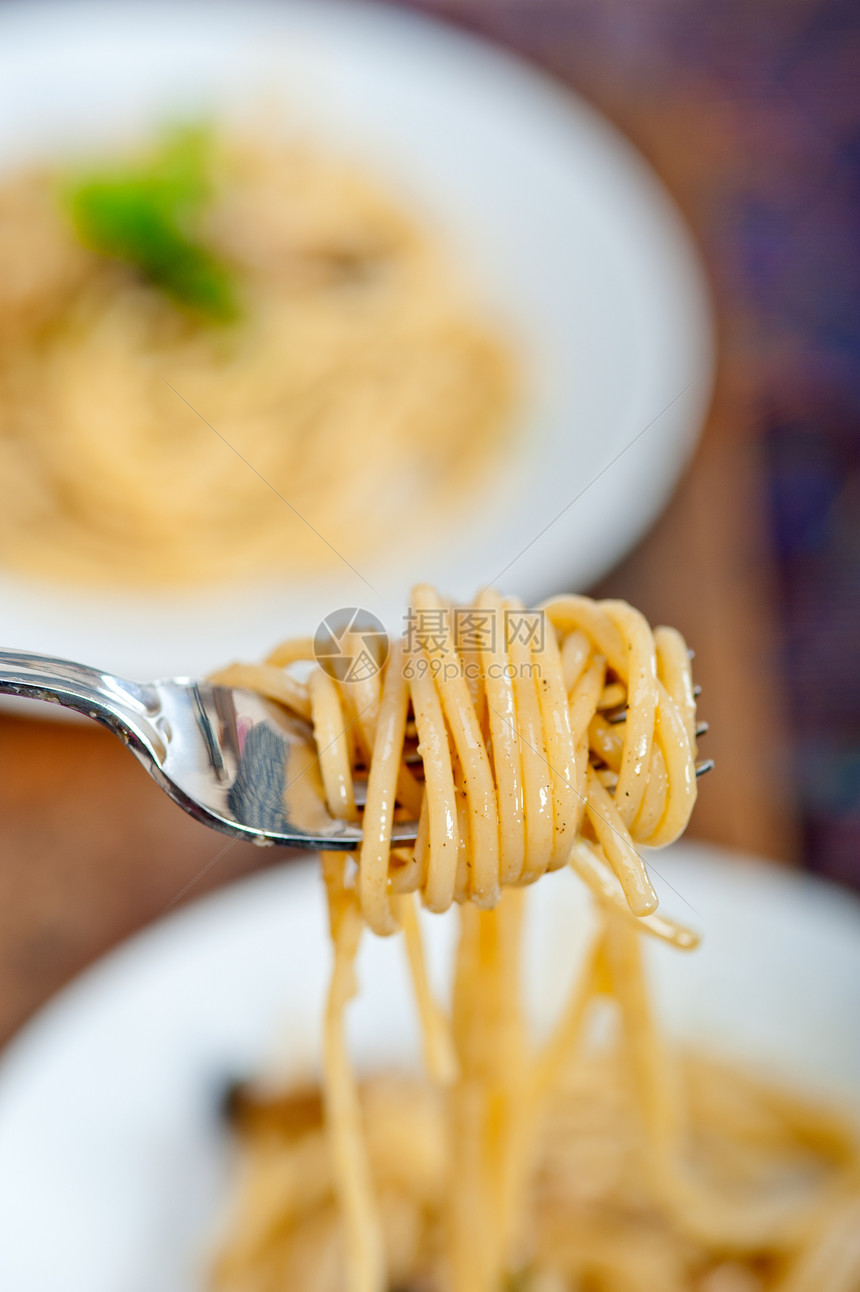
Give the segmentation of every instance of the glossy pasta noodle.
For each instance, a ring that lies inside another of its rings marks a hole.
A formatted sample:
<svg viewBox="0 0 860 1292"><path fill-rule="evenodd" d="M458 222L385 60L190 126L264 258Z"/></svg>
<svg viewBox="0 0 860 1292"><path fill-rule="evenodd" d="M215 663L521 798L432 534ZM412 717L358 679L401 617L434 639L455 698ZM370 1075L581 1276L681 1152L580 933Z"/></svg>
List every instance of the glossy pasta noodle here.
<svg viewBox="0 0 860 1292"><path fill-rule="evenodd" d="M244 1176L213 1279L219 1292L387 1292L521 1292L855 1292L860 1285L860 1177L855 1129L843 1119L704 1059L674 1053L663 1042L642 967L641 934L691 951L697 934L661 912L639 848L668 844L684 829L696 797L696 707L686 643L674 629L652 628L626 603L565 596L532 613L486 589L469 608L452 607L423 585L415 590L406 635L393 645L384 670L359 681L337 681L316 665L301 679L294 666L311 658L311 642L286 643L262 666L234 665L215 679L258 689L312 723L329 811L363 823L364 841L355 865L339 853L322 855L335 961L325 1017L323 1094L241 1095L235 1113L244 1138ZM364 927L383 936L402 932L423 1032L427 1080L379 1076L360 1087L349 1068L343 1011L355 990L353 963ZM520 1003L520 956L525 889L548 873L569 866L593 893L596 915L575 984L549 1038L537 1045ZM424 965L416 899L432 912L459 911L460 934L450 1002L445 1009L431 994ZM390 848L391 824L400 817L419 821L415 848ZM609 1001L618 1026L612 1043L596 1040L591 1021Z"/></svg>

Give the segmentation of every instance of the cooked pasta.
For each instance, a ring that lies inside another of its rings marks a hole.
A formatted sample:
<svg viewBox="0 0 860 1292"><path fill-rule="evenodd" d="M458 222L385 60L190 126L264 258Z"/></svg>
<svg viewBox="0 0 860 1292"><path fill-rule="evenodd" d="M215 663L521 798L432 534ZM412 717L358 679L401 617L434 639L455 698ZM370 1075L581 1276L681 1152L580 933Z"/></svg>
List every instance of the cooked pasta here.
<svg viewBox="0 0 860 1292"><path fill-rule="evenodd" d="M244 1172L234 1215L212 1278L219 1292L388 1292L824 1292L858 1292L860 1249L852 1231L860 1211L860 1153L851 1121L701 1057L675 1053L663 1040L643 970L640 933L690 951L697 934L660 912L640 849L669 843L684 829L696 796L696 708L687 647L674 629L654 630L626 603L565 596L532 613L486 589L471 607L452 607L424 586L416 588L404 639L394 644L381 675L337 682L310 660L307 644L277 648L265 666L234 666L224 677L274 697L313 725L329 811L362 822L364 841L354 865L341 852L322 855L335 955L325 1020L322 1094L240 1095L236 1115L244 1145ZM385 936L402 930L423 1033L426 1079L378 1077L359 1085L347 1060L344 1021L363 927ZM596 915L570 995L547 1039L534 1040L521 1002L520 953L526 887L568 865L593 893ZM424 966L415 899L434 912L459 909L460 935L448 1007L431 995ZM414 848L390 847L392 823L404 817L418 822ZM616 1025L611 1039L595 1024L610 1004Z"/></svg>
<svg viewBox="0 0 860 1292"><path fill-rule="evenodd" d="M212 135L211 198L199 215L206 257L197 269L196 302L209 300L229 270L234 317L216 323L178 305L174 295L157 288L168 277L172 257L204 252L173 234L177 246L131 246L140 264L105 254L82 241L67 210L62 167L12 173L0 183L0 564L54 579L129 584L178 584L293 569L305 574L336 562L335 550L374 552L396 524L464 506L476 473L506 437L517 385L509 344L473 303L451 257L434 233L356 168L306 146L278 143L262 136Z"/></svg>

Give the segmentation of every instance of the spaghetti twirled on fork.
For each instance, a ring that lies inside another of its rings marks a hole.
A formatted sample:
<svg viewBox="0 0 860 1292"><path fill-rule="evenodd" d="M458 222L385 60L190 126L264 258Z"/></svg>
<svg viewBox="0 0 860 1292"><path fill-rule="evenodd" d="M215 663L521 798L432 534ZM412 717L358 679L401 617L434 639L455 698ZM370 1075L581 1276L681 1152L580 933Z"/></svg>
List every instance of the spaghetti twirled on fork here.
<svg viewBox="0 0 860 1292"><path fill-rule="evenodd" d="M524 1288L654 1292L711 1287L749 1292L763 1287L814 1292L822 1269L860 1275L860 1253L848 1268L831 1231L856 1205L858 1151L848 1126L769 1091L752 1095L735 1079L675 1060L661 1040L643 972L639 932L691 950L698 935L662 914L639 848L668 844L684 829L696 796L696 707L687 647L676 630L650 627L640 613L623 602L564 596L533 612L486 589L471 607L452 607L425 585L415 589L405 638L393 644L383 669L340 680L313 663L311 641L286 642L261 666L233 665L214 680L255 688L312 723L329 811L362 822L364 841L354 866L341 852L322 855L335 962L325 1017L323 1102L326 1140L315 1126L286 1147L274 1130L256 1141L233 1235L218 1264L218 1288L254 1292L298 1286L315 1291L384 1292L392 1279L435 1292L498 1292L515 1276ZM403 930L421 1022L430 1087L359 1087L349 1065L343 1024L363 927L385 936ZM520 1000L520 953L525 887L568 865L590 888L598 912L579 977L550 1037L539 1047L530 1040ZM433 913L459 906L460 935L450 1007L446 1012L430 993L415 898ZM587 1058L591 1004L605 996L614 1001L622 1032L618 1052ZM705 1109L708 1132L723 1137L721 1174L702 1170L693 1150ZM804 1188L776 1189L769 1173L798 1159L812 1173ZM391 826L399 815L419 822L414 849L391 848ZM601 1201L585 1207L579 1194L583 1151ZM307 1169L318 1191L312 1204L299 1197L296 1172ZM594 1112L571 1132L570 1098Z"/></svg>

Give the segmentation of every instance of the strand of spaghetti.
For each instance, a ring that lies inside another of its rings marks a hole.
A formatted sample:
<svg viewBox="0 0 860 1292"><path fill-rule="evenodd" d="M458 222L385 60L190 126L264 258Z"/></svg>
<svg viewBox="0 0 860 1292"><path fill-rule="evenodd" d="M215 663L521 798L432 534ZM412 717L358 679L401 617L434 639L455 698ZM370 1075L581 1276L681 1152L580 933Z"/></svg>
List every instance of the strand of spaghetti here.
<svg viewBox="0 0 860 1292"><path fill-rule="evenodd" d="M636 1076L636 1091L656 1173L664 1178L668 1172L668 1163L676 1152L679 1136L678 1098L676 1092L670 1090L665 1058L653 1022L644 976L640 943L634 931L607 906L605 910L605 932L604 945L614 994L620 1004L623 1036L628 1051L631 1067Z"/></svg>
<svg viewBox="0 0 860 1292"><path fill-rule="evenodd" d="M674 702L682 718L693 755L696 751L696 703L693 691L689 652L683 636L674 628L660 626L653 631L657 657L658 676Z"/></svg>
<svg viewBox="0 0 860 1292"><path fill-rule="evenodd" d="M412 865L414 869L414 882L410 887L409 891L417 891L423 894L426 884L427 868L429 860L429 816L427 795L423 796L418 822L417 833L414 847L412 851Z"/></svg>
<svg viewBox="0 0 860 1292"><path fill-rule="evenodd" d="M657 912L643 916L634 916L630 910L619 881L604 859L587 840L579 839L570 853L570 865L601 903L609 903L622 917L632 922L634 927L685 951L694 950L700 943L700 937L691 929Z"/></svg>
<svg viewBox="0 0 860 1292"><path fill-rule="evenodd" d="M554 825L552 801L552 775L546 756L541 712L533 673L534 667L529 646L513 635L507 645L512 673L523 774L526 846L525 863L518 882L523 884L534 882L546 872L552 854ZM522 603L512 599L505 599L504 608L510 613L523 611Z"/></svg>
<svg viewBox="0 0 860 1292"><path fill-rule="evenodd" d="M420 813L424 799L424 783L416 777L408 766L402 760L397 771L397 802L408 810L413 819L417 819Z"/></svg>
<svg viewBox="0 0 860 1292"><path fill-rule="evenodd" d="M500 881L503 886L515 884L522 873L525 857L524 795L521 748L517 724L517 715L513 683L507 667L508 659L504 635L499 630L503 623L501 598L490 590L484 590L477 605L495 616L494 631L485 635L480 661L483 671L491 746L498 801L500 852Z"/></svg>
<svg viewBox="0 0 860 1292"><path fill-rule="evenodd" d="M655 733L665 760L667 789L664 815L658 826L646 841L650 846L663 846L673 841L686 826L697 795L697 783L695 771L695 743L691 744L683 718L672 698L662 684L658 682L658 707Z"/></svg>
<svg viewBox="0 0 860 1292"><path fill-rule="evenodd" d="M499 847L498 804L487 752L462 669L462 663L454 648L450 617L442 614L441 630L430 654L436 666L435 684L451 737L462 769L469 825L470 887L472 900L487 909L497 904L499 897ZM443 604L434 590L426 585L419 585L413 591L412 604L417 615L444 611Z"/></svg>
<svg viewBox="0 0 860 1292"><path fill-rule="evenodd" d="M618 775L611 768L597 764L590 760L590 767L600 782L607 790L611 794L613 794L617 783ZM583 832L585 837L592 837L593 833L587 829Z"/></svg>
<svg viewBox="0 0 860 1292"><path fill-rule="evenodd" d="M403 930L415 997L421 1023L425 1064L432 1079L443 1086L448 1086L456 1079L458 1068L457 1059L450 1024L430 989L419 922L414 898L411 894L398 900L399 917Z"/></svg>
<svg viewBox="0 0 860 1292"><path fill-rule="evenodd" d="M338 852L320 853L321 869L325 889L330 933L333 941L347 905L353 899L346 885L346 857Z"/></svg>
<svg viewBox="0 0 860 1292"><path fill-rule="evenodd" d="M592 797L601 801L603 812L598 812L593 803L585 807L595 827L601 830L601 842L606 842L614 862L627 888L631 893L631 902L638 913L646 914L657 906L657 900L644 866L616 809L612 798L604 787L603 776L611 776L613 788L617 779L613 773L588 767L589 786L593 791Z"/></svg>
<svg viewBox="0 0 860 1292"><path fill-rule="evenodd" d="M343 692L355 712L360 715L358 726L364 753L369 758L373 750L376 728L381 700L381 670L368 664L365 672L354 677L351 670L340 684ZM341 648L347 658L360 665L365 655L365 648L361 633L353 630L344 634Z"/></svg>
<svg viewBox="0 0 860 1292"><path fill-rule="evenodd" d="M486 717L486 671L482 666L482 657L487 633L483 630L481 613L485 608L483 591L477 602L477 616L463 607L458 608L462 618L455 618L454 647L462 659L466 682L479 726L483 729ZM498 629L498 624L494 618L494 629Z"/></svg>
<svg viewBox="0 0 860 1292"><path fill-rule="evenodd" d="M655 716L654 736L651 749L646 786L639 809L630 828L631 835L635 840L650 844L670 809L671 788L661 741L664 734L663 712L658 704ZM617 775L613 791L617 790Z"/></svg>
<svg viewBox="0 0 860 1292"><path fill-rule="evenodd" d="M355 689L346 685L341 679L337 683L341 702L347 723L352 761L355 767L361 766L366 769L369 765L372 747L369 741L366 724L359 719L368 717L359 710L356 703L357 698Z"/></svg>
<svg viewBox="0 0 860 1292"><path fill-rule="evenodd" d="M456 798L450 750L440 701L430 674L430 660L419 646L407 651L408 679L419 742L418 751L424 765L427 849L424 883L422 889L424 902L429 910L440 913L448 909L453 901L456 880L459 843L459 829L455 804Z"/></svg>
<svg viewBox="0 0 860 1292"><path fill-rule="evenodd" d="M310 638L304 637L289 639L279 644L264 659L264 665L283 669L296 662L311 660L315 658L314 640Z"/></svg>
<svg viewBox="0 0 860 1292"><path fill-rule="evenodd" d="M587 732L576 744L576 754L577 790L580 800L580 809L579 832L583 829L585 818L585 810L587 803L589 755Z"/></svg>
<svg viewBox="0 0 860 1292"><path fill-rule="evenodd" d="M589 741L589 726L605 678L605 660L601 655L589 660L570 693L569 714L572 737L574 741L577 779L576 786L580 804L579 813L579 828L581 829L588 791Z"/></svg>
<svg viewBox="0 0 860 1292"><path fill-rule="evenodd" d="M460 935L456 957L452 998L452 1024L458 1059L459 1075L450 1096L451 1155L446 1200L446 1224L452 1292L490 1292L494 1280L500 1273L496 1263L498 1254L492 1242L492 1213L486 1154L486 1091L475 1067L481 1056L476 1053L476 1039L486 1026L486 1018L475 1017L475 993L478 984L484 986L488 957L481 954L478 937L481 912L470 905L462 905L459 912Z"/></svg>
<svg viewBox="0 0 860 1292"><path fill-rule="evenodd" d="M469 848L470 836L470 826L467 794L464 785L463 771L455 748L452 752L452 763L456 795L455 809L457 814L459 841L457 860L457 869L454 898L458 904L469 902L471 897L470 884L470 868L471 864Z"/></svg>
<svg viewBox="0 0 860 1292"><path fill-rule="evenodd" d="M621 724L611 724L596 710L588 725L588 736L590 749L598 755L599 759L615 772L616 777L620 769L623 752L623 732Z"/></svg>
<svg viewBox="0 0 860 1292"><path fill-rule="evenodd" d="M606 710L618 708L622 704L626 703L626 688L618 682L607 684L601 693L597 706L598 710Z"/></svg>
<svg viewBox="0 0 860 1292"><path fill-rule="evenodd" d="M453 1025L461 1073L451 1095L455 1124L461 1127L462 1135L455 1134L448 1227L452 1235L452 1281L455 1292L495 1292L503 1277L513 1233L512 1219L518 1214L524 1166L518 1118L523 1106L525 1063L523 1024L519 998L519 955L522 920L522 893L507 892L496 911L485 912L470 904L461 907L461 932L455 975Z"/></svg>
<svg viewBox="0 0 860 1292"><path fill-rule="evenodd" d="M532 1058L522 1004L522 958L525 893L514 889L505 894L496 913L482 916L483 923L493 928L497 959L494 975L496 1016L493 1025L495 1052L493 1067L493 1091L489 1100L492 1178L496 1183L495 1205L497 1242L505 1270L522 1268L530 1239L523 1224L526 1211L526 1199L531 1161L529 1082Z"/></svg>
<svg viewBox="0 0 860 1292"><path fill-rule="evenodd" d="M335 1192L343 1216L345 1236L345 1258L344 1279L347 1292L386 1292L384 1249L369 1162L363 1134L357 1088L346 1048L344 1024L346 1006L356 991L354 965L363 925L354 896L343 889L343 858L338 854L323 854L322 862L327 885L335 955L324 1019L324 1083L325 1122L329 1137Z"/></svg>
<svg viewBox="0 0 860 1292"><path fill-rule="evenodd" d="M395 643L392 647L385 675L368 778L366 805L363 817L363 835L358 864L358 894L361 914L373 931L382 936L395 932L400 927L391 899L389 880L389 860L396 802L396 789L404 738L409 694L403 667L403 651L400 643Z"/></svg>
<svg viewBox="0 0 860 1292"><path fill-rule="evenodd" d="M645 791L640 808L631 830L633 836L652 846L661 846L675 838L686 823L695 800L696 788L694 758L678 707L662 683L658 682L658 703L655 716L654 735ZM590 744L601 760L617 774L622 766L625 724L614 726L596 712L589 725ZM683 666L689 676L689 667L684 647ZM667 765L667 759L671 761L671 771Z"/></svg>
<svg viewBox="0 0 860 1292"><path fill-rule="evenodd" d="M646 787L640 807L631 829L631 836L658 847L658 828L667 818L671 824L686 820L684 814L687 804L674 803L675 811L669 816L671 787L662 745L667 742L665 732L667 713L671 714L674 708L671 699L659 688L661 700L658 705ZM588 726L590 747L614 774L613 786L617 785L617 779L622 765L624 742L624 724L611 724L597 711ZM680 756L674 763L676 774L680 777L686 775L695 783L694 767L690 766L690 759Z"/></svg>
<svg viewBox="0 0 860 1292"><path fill-rule="evenodd" d="M650 914L658 906L658 900L644 865L635 848L613 798L601 783L593 768L589 766L587 779L588 791L586 810L587 818L609 863L619 880L631 911L636 915Z"/></svg>
<svg viewBox="0 0 860 1292"><path fill-rule="evenodd" d="M606 602L596 602L586 597L577 595L567 595L544 602L539 608L544 610L552 623L564 634L582 631L587 635L595 652L603 655L622 683L627 684L627 654L622 633L606 612Z"/></svg>
<svg viewBox="0 0 860 1292"><path fill-rule="evenodd" d="M569 720L575 747L588 735L589 726L596 711L596 707L603 685L606 662L603 656L598 655L592 658L572 689L569 700Z"/></svg>
<svg viewBox="0 0 860 1292"><path fill-rule="evenodd" d="M627 647L627 676L628 702L622 761L615 794L615 802L619 815L628 829L632 824L640 807L647 783L658 695L657 689L656 654L650 628L641 613L621 601L603 602L603 609L619 630Z"/></svg>
<svg viewBox="0 0 860 1292"><path fill-rule="evenodd" d="M553 626L543 617L541 642L533 642L532 659L537 671L536 679L538 699L545 739L546 756L551 769L554 834L548 869L557 870L566 864L580 821L582 803L578 792L575 743L571 727L560 652Z"/></svg>
<svg viewBox="0 0 860 1292"><path fill-rule="evenodd" d="M402 896L414 893L420 889L420 866L414 849L391 850L392 864L389 870L389 887L392 895Z"/></svg>
<svg viewBox="0 0 860 1292"><path fill-rule="evenodd" d="M357 818L350 754L345 722L339 694L334 681L318 667L311 675L308 684L314 737L319 754L318 759L328 807L333 816L339 819L353 820Z"/></svg>
<svg viewBox="0 0 860 1292"><path fill-rule="evenodd" d="M566 692L570 695L589 661L592 651L592 643L586 634L579 629L566 634L562 633L562 643L561 647L562 667Z"/></svg>
<svg viewBox="0 0 860 1292"><path fill-rule="evenodd" d="M284 705L308 721L311 716L310 702L306 688L288 673L278 668L266 665L250 665L234 663L209 675L207 679L211 684L238 688L253 691Z"/></svg>

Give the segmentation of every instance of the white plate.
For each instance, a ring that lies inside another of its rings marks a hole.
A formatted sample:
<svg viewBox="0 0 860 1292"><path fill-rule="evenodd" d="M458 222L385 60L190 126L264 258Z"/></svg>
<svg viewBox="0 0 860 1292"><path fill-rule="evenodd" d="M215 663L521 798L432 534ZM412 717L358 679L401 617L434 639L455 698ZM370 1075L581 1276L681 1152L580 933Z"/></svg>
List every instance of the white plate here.
<svg viewBox="0 0 860 1292"><path fill-rule="evenodd" d="M342 605L364 605L397 627L408 586L418 576L461 598L494 580L532 600L561 588L582 587L617 561L660 510L691 451L709 399L713 361L711 323L702 274L686 230L660 184L626 140L581 100L514 58L437 23L386 7L308 3L2 5L0 12L0 166L85 143L98 144L203 105L228 118L271 96L286 105L295 127L359 158L406 193L440 226L486 300L520 340L529 386L519 447L489 478L472 519L433 540L397 536L394 553L362 565L373 592L344 565L328 579L286 580L167 596L98 595L0 576L0 642L90 662L135 678L205 671L232 657L254 657L284 634L312 629L324 614ZM301 523L285 509L285 543Z"/></svg>
<svg viewBox="0 0 860 1292"><path fill-rule="evenodd" d="M267 872L217 893L155 925L94 966L43 1010L10 1047L0 1067L0 1287L18 1292L188 1292L201 1286L200 1272L228 1173L229 1156L216 1109L227 1079L274 1065L295 1076L315 1073L321 1011L329 963L321 881L311 863ZM860 906L848 895L814 881L703 846L681 845L656 858L666 907L693 917L673 889L696 909L695 920L706 936L703 949L689 957L648 943L663 1017L676 1033L738 1056L780 1077L828 1092L857 1094L860 1078ZM415 1061L416 1032L401 945L367 936L359 960L361 995L350 1013L351 1043L361 1065ZM560 1000L586 915L582 887L569 872L542 881L533 892L526 958L530 1005L545 1020ZM437 986L443 983L455 920L425 916L431 974Z"/></svg>

